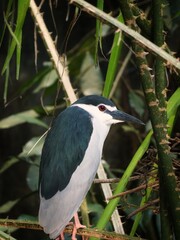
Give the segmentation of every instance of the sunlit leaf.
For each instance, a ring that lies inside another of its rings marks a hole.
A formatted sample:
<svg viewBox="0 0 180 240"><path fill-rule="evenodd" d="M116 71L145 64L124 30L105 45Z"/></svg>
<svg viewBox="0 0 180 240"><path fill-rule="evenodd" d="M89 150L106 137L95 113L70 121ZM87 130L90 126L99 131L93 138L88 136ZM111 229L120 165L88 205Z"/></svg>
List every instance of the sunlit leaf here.
<svg viewBox="0 0 180 240"><path fill-rule="evenodd" d="M37 215L36 217L31 215L26 214L22 214L16 219L21 220L32 221L36 222L34 221L37 221Z"/></svg>
<svg viewBox="0 0 180 240"><path fill-rule="evenodd" d="M20 95L24 94L35 85L36 85L36 88L38 84L41 84L41 82L46 74L52 70L52 67L51 66L49 67L50 66L46 67L42 69L37 73L36 74L35 76L31 78L26 80L20 87L17 91L16 95Z"/></svg>
<svg viewBox="0 0 180 240"><path fill-rule="evenodd" d="M17 240L15 238L11 237L9 233L8 234L4 232L1 230L0 231L0 239L5 240ZM7 230L7 226L6 228L4 227L0 229L3 229L4 231ZM9 232L11 232L10 230ZM9 230L9 229L8 228L8 230Z"/></svg>
<svg viewBox="0 0 180 240"><path fill-rule="evenodd" d="M80 77L81 85L81 89L84 95L88 95L95 94L100 95L102 91L103 80L102 75L102 74L99 67L95 67L93 58L89 52L86 53L86 54L80 70Z"/></svg>
<svg viewBox="0 0 180 240"><path fill-rule="evenodd" d="M0 206L0 213L3 214L1 213L6 213L10 211L19 201L20 200L18 197L18 199L11 201L9 201L4 204Z"/></svg>
<svg viewBox="0 0 180 240"><path fill-rule="evenodd" d="M19 154L19 157L24 157L39 156L41 155L42 147L44 143L44 138L39 137L35 137L31 139L23 146L23 150L22 153Z"/></svg>
<svg viewBox="0 0 180 240"><path fill-rule="evenodd" d="M69 64L68 66L69 70L69 73L73 80L77 78L79 80L81 76L80 71L80 66L83 64L84 58L85 57L87 52L90 52L91 55L94 56L95 47L95 43L94 32L91 32L87 35L86 35L78 45L78 51L73 51L68 52L68 56L67 56Z"/></svg>
<svg viewBox="0 0 180 240"><path fill-rule="evenodd" d="M1 166L0 170L0 174L1 174L7 170L9 168L21 160L17 159L19 158L12 157L14 158L12 158L9 160L5 161L5 163Z"/></svg>
<svg viewBox="0 0 180 240"><path fill-rule="evenodd" d="M45 123L38 119L39 115L36 111L32 110L27 110L29 111L26 111L12 115L8 117L1 120L0 121L0 129L3 129L13 127L20 124L25 123L29 123L34 124L47 128L47 125Z"/></svg>
<svg viewBox="0 0 180 240"><path fill-rule="evenodd" d="M39 167L37 165L39 165L40 161L40 157L36 159L38 160L35 161L36 165L31 165L30 165L26 178L27 183L29 187L32 191L34 191L38 190L38 186L39 174Z"/></svg>
<svg viewBox="0 0 180 240"><path fill-rule="evenodd" d="M42 79L40 84L38 86L33 92L36 93L45 88L47 88L54 84L58 79L58 77L57 73L55 69L53 69L50 71L45 75L44 75L43 79Z"/></svg>

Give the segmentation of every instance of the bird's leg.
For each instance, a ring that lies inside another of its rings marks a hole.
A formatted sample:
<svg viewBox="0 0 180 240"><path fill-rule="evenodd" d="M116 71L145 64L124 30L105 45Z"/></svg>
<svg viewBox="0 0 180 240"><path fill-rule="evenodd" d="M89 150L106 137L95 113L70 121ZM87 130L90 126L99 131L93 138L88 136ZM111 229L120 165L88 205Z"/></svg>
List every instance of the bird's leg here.
<svg viewBox="0 0 180 240"><path fill-rule="evenodd" d="M86 226L81 224L79 220L78 213L75 213L74 216L74 223L76 227L76 229L82 228L86 228Z"/></svg>
<svg viewBox="0 0 180 240"><path fill-rule="evenodd" d="M59 237L54 240L65 240L64 235L64 231L62 231L59 236Z"/></svg>
<svg viewBox="0 0 180 240"><path fill-rule="evenodd" d="M76 213L75 212L74 219L74 224L72 234L72 240L76 240L77 229L82 228L86 228L86 226L81 224L79 220L78 214Z"/></svg>

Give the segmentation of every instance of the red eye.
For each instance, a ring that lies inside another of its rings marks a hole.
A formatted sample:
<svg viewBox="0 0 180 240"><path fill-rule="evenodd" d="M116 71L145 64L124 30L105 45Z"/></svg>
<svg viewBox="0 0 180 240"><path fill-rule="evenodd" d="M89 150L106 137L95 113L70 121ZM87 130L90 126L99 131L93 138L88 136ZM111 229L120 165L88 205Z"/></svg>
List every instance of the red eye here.
<svg viewBox="0 0 180 240"><path fill-rule="evenodd" d="M98 108L100 111L105 111L106 109L107 108L103 105L99 105Z"/></svg>

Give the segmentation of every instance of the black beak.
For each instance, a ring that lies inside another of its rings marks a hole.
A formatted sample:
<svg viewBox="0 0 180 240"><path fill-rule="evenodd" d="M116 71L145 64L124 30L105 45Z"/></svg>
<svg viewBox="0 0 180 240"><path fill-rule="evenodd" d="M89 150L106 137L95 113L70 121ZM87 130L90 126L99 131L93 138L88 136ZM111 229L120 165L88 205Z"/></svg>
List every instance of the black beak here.
<svg viewBox="0 0 180 240"><path fill-rule="evenodd" d="M108 112L113 118L114 119L121 121L128 122L136 123L138 124L145 125L142 121L126 113L122 112L118 110L117 110L110 112L109 110Z"/></svg>

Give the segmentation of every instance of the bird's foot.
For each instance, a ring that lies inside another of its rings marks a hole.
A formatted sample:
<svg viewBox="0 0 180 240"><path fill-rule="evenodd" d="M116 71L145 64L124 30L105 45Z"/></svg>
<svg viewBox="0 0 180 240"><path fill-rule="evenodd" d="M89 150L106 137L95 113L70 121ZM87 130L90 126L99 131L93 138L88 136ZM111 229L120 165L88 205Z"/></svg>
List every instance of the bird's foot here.
<svg viewBox="0 0 180 240"><path fill-rule="evenodd" d="M77 240L76 236L77 232L78 229L81 228L86 228L86 226L81 224L78 217L78 216L77 212L74 216L74 224L72 234L72 238L70 239L75 240ZM84 240L84 237L83 238Z"/></svg>

